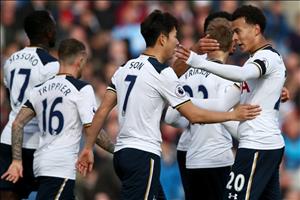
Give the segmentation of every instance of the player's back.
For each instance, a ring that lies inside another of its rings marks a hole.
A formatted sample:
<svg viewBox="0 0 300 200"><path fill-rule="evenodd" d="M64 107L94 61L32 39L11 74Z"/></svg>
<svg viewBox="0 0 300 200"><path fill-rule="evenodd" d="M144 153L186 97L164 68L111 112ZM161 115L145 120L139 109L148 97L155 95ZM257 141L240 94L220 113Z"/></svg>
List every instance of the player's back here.
<svg viewBox="0 0 300 200"><path fill-rule="evenodd" d="M226 130L222 124L218 123L213 124L196 124L190 125L190 135L191 137L189 147L187 153L187 157L186 166L189 168L200 168L221 167L231 165L233 162L233 155L231 149L232 145L232 141L231 136ZM225 93L227 88L232 86L233 82L226 80L215 75L202 69L191 68L179 79L184 82L183 87L187 93L192 97L197 98L202 98L206 99L213 98L218 98L222 97Z"/></svg>
<svg viewBox="0 0 300 200"><path fill-rule="evenodd" d="M123 66L119 68L112 78L112 84L117 93L118 105L118 112L120 129L115 148L115 151L128 147L135 148L160 155L161 150L160 145L161 142L160 123L162 111L168 102L173 106L180 104L187 100L184 92L174 71L166 65L159 63L157 59L155 58L144 55L140 55L138 58L130 60Z"/></svg>
<svg viewBox="0 0 300 200"><path fill-rule="evenodd" d="M248 80L242 83L241 88L242 92L241 97L241 103L259 104L262 110L261 114L254 119L241 122L239 126L238 133L240 136L240 143L239 147L262 149L273 149L280 148L284 146L283 138L282 138L278 120L280 99L281 93L286 77L286 69L282 59L278 52L268 45L254 53L254 55L248 59L246 63L253 63L257 65L261 73L261 77L257 79Z"/></svg>
<svg viewBox="0 0 300 200"><path fill-rule="evenodd" d="M11 55L7 60L4 66L4 83L8 89L10 93L10 104L12 109L9 116L9 121L2 133L1 138L1 142L8 144L11 144L11 127L14 120L22 105L27 99L29 91L35 86L45 81L56 74L59 69L59 65L58 61L42 48L32 47L25 47L25 48ZM33 134L39 131L36 120L34 117L24 128L24 132L23 147L28 148L36 148L38 144L37 136Z"/></svg>
<svg viewBox="0 0 300 200"><path fill-rule="evenodd" d="M63 169L68 168L75 170L75 162L79 148L79 142L81 138L83 125L92 121L93 113L95 110L95 97L92 87L87 83L66 75L61 74L56 76L42 84L34 88L30 93L29 101L31 104L36 114L41 132L39 146L34 155L34 170L36 175L50 175L57 174L57 176L68 172L63 172ZM67 176L74 178L71 172ZM53 167L53 163L56 163L55 167Z"/></svg>

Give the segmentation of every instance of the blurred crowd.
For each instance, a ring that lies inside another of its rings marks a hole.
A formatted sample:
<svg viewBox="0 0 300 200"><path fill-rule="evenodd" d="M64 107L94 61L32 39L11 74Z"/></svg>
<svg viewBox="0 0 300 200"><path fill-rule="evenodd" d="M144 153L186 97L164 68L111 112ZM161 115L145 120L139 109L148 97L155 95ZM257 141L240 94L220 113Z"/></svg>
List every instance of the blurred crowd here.
<svg viewBox="0 0 300 200"><path fill-rule="evenodd" d="M289 13L289 8L283 6L283 1L257 1L251 2L244 1L240 2L236 1L105 1L56 1L39 0L35 1L1 1L1 78L0 95L1 119L0 132L4 127L7 121L10 108L6 90L3 84L3 66L6 59L14 52L28 45L28 40L23 30L23 18L33 10L48 10L53 16L57 23L57 46L61 40L72 37L84 42L88 49L89 61L84 70L82 78L93 85L99 105L111 77L118 67L129 59L137 56L145 49L145 44L140 32L140 23L154 8L170 12L180 20L179 42L187 47L191 47L199 38L204 36L203 29L204 20L209 13L222 10L231 13L239 6L246 3L253 4L262 8L267 19L266 36L283 57L287 70L287 76L286 87L290 90L291 100L281 105L280 110L280 122L284 138L286 143L284 160L282 164L281 177L281 186L284 200L300 200L300 2L296 1L288 3L293 13ZM97 147L95 151L96 158L93 172L84 178L78 175L76 190L76 194L79 200L119 200L120 183L113 170L112 155ZM161 128L163 136L163 146L161 180L164 190L168 199L173 200L183 199L183 191L176 159L176 144L182 131L162 123ZM114 141L118 130L117 113L115 109L110 115L106 123L105 128ZM238 51L230 59L230 63L242 65L248 55L242 54ZM57 57L57 49L52 49L51 54ZM292 15L291 20L287 20L287 13Z"/></svg>

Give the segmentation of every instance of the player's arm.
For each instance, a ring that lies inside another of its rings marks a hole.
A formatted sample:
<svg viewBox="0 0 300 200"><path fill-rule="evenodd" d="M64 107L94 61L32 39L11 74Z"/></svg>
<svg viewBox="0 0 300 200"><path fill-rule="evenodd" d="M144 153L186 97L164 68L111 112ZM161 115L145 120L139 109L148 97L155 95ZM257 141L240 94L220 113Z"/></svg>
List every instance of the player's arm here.
<svg viewBox="0 0 300 200"><path fill-rule="evenodd" d="M180 113L185 117L192 123L216 123L228 121L242 121L246 120L253 119L259 114L261 110L258 105L238 105L233 111L227 112L218 112L201 109L196 106L189 101L182 104L181 104L179 108L177 108Z"/></svg>
<svg viewBox="0 0 300 200"><path fill-rule="evenodd" d="M198 107L200 108L209 110L214 111L221 111L221 112L230 110L232 108L240 101L240 92L239 87L237 84L233 84L221 98L205 99L195 98L191 98L192 103ZM185 118L181 116L181 115L177 110L172 108L173 107L169 107L167 110L164 121L168 124L178 128L185 128L189 125L189 121Z"/></svg>
<svg viewBox="0 0 300 200"><path fill-rule="evenodd" d="M164 122L174 127L179 128L187 128L189 124L189 122L186 118L181 116L181 114L176 110L178 109L173 109L170 105L167 110L165 115Z"/></svg>
<svg viewBox="0 0 300 200"><path fill-rule="evenodd" d="M236 65L221 64L210 61L204 59L199 55L185 48L181 45L176 48L176 56L186 62L187 64L196 68L200 68L211 72L217 75L229 80L241 82L250 79L258 78L266 73L266 67L263 61L259 60L256 60L253 62L245 64L243 67L235 66Z"/></svg>
<svg viewBox="0 0 300 200"><path fill-rule="evenodd" d="M93 150L92 150L97 138L98 134L102 128L106 119L108 115L115 106L117 103L117 97L116 92L108 89L105 94L102 102L100 106L97 110L93 118L91 126L86 129L86 138L84 147L81 152L77 161L76 166L80 173L84 175L85 176L87 172L88 172L92 171L93 163L94 163Z"/></svg>
<svg viewBox="0 0 300 200"><path fill-rule="evenodd" d="M108 115L115 106L116 106L117 102L117 97L116 93L110 90L107 90L105 94L102 102L100 106L97 110L93 118L91 126L87 129L86 136L85 148L90 149L92 149L94 144L95 144L97 136L100 131L101 130Z"/></svg>
<svg viewBox="0 0 300 200"><path fill-rule="evenodd" d="M6 172L1 176L1 178L11 182L16 183L20 177L23 177L22 155L23 131L24 127L35 115L35 113L31 104L28 100L25 104L26 107L22 107L18 114L17 115L12 125L12 158L13 160L10 166ZM26 105L31 105L29 106Z"/></svg>
<svg viewBox="0 0 300 200"><path fill-rule="evenodd" d="M114 152L114 144L111 140L111 139L107 133L102 129L98 135L96 139L96 144L105 150L113 154Z"/></svg>
<svg viewBox="0 0 300 200"><path fill-rule="evenodd" d="M235 83L229 88L228 88L227 92L222 95L223 96L219 98L203 99L195 98L191 98L192 103L201 108L214 111L221 111L221 112L230 110L232 108L237 104L239 103L240 99L240 91L239 86Z"/></svg>
<svg viewBox="0 0 300 200"><path fill-rule="evenodd" d="M222 124L225 128L231 135L233 137L238 140L239 139L238 134L238 130L239 122L235 121L226 121L228 122L223 122Z"/></svg>

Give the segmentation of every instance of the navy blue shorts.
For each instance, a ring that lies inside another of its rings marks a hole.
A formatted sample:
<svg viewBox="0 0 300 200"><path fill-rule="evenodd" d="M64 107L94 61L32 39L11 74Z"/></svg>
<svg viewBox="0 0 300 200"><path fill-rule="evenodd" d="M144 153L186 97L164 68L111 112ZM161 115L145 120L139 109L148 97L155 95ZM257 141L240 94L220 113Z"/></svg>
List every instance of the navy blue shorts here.
<svg viewBox="0 0 300 200"><path fill-rule="evenodd" d="M55 177L41 176L39 177L38 178L39 186L36 198L36 200L73 200L75 199L74 192L75 180L68 179Z"/></svg>
<svg viewBox="0 0 300 200"><path fill-rule="evenodd" d="M20 178L18 182L14 185L12 182L1 179L0 180L0 190L5 191L11 191L15 193L19 196L23 198L27 198L30 193L37 190L37 181L34 177L33 170L33 155L35 150L33 149L28 149L22 148L22 152L23 174L23 178ZM0 176L7 171L12 161L12 153L11 146L6 144L0 143Z"/></svg>
<svg viewBox="0 0 300 200"><path fill-rule="evenodd" d="M229 173L231 169L231 166L225 166L227 167L209 168L205 168L187 169L187 180L190 187L189 190L189 199L192 200L199 200L203 199L208 200L222 200L224 195L224 189L227 182L227 178Z"/></svg>
<svg viewBox="0 0 300 200"><path fill-rule="evenodd" d="M161 195L161 187L159 179L160 175L160 157L155 154L140 150L131 148L124 148L114 153L113 162L115 171L117 175L120 179L122 183L121 195L121 199L126 200L137 200L146 199L150 200L157 199L162 199L158 196Z"/></svg>
<svg viewBox="0 0 300 200"><path fill-rule="evenodd" d="M229 200L238 200L242 199L249 200L257 200L261 199L268 200L281 200L279 177L279 166L281 162L284 152L284 148L273 150L258 150L252 149L238 148L234 164L230 173L228 179L226 186L224 199Z"/></svg>
<svg viewBox="0 0 300 200"><path fill-rule="evenodd" d="M183 151L177 150L177 158L180 174L183 187L185 195L185 199L191 199L189 195L190 194L189 189L190 186L189 185L187 179L187 174L186 161L186 157L187 151Z"/></svg>

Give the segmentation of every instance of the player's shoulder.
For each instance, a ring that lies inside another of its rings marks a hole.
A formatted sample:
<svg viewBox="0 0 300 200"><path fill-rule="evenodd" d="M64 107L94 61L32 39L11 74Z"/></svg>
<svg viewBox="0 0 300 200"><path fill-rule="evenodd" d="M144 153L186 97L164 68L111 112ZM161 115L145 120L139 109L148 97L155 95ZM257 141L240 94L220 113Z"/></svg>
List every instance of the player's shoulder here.
<svg viewBox="0 0 300 200"><path fill-rule="evenodd" d="M271 60L281 59L281 56L279 52L270 45L266 45L266 46L259 49L253 54L253 59L259 58L263 57L262 58L272 61Z"/></svg>
<svg viewBox="0 0 300 200"><path fill-rule="evenodd" d="M66 76L66 80L67 80L79 91L86 87L87 86L91 86L88 82L78 79L75 78L71 76Z"/></svg>
<svg viewBox="0 0 300 200"><path fill-rule="evenodd" d="M37 88L41 87L46 83L51 80L55 78L55 76L53 76L48 79L34 86L33 88Z"/></svg>
<svg viewBox="0 0 300 200"><path fill-rule="evenodd" d="M36 51L35 51L43 65L45 65L52 62L57 62L58 60L47 52L47 51L41 48L36 48Z"/></svg>
<svg viewBox="0 0 300 200"><path fill-rule="evenodd" d="M147 60L150 64L156 71L156 72L160 74L162 71L166 71L168 74L168 72L171 68L170 69L169 65L162 63L159 62L156 58L152 57L148 57Z"/></svg>

